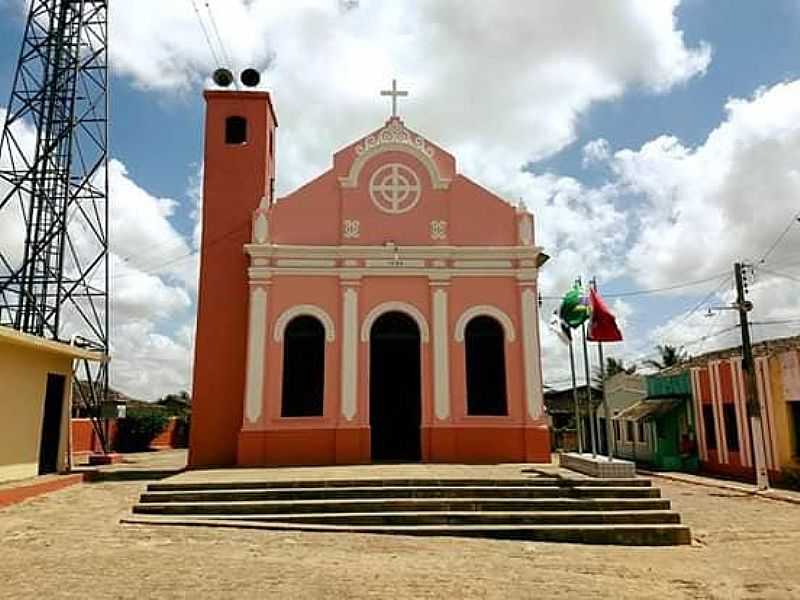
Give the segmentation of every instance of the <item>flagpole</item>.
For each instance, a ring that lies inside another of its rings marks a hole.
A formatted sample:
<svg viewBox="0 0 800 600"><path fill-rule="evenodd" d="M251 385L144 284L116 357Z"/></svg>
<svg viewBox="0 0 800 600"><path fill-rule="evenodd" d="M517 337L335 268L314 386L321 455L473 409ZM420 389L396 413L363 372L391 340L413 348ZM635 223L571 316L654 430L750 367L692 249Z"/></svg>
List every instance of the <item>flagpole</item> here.
<svg viewBox="0 0 800 600"><path fill-rule="evenodd" d="M616 450L616 439L614 435L607 395L605 373L605 365L603 351L603 346L602 342L598 342L598 353L600 364L600 374L603 385L603 406L606 425L607 451L609 461L612 461Z"/></svg>
<svg viewBox="0 0 800 600"><path fill-rule="evenodd" d="M576 423L576 435L577 447L579 454L583 454L582 431L580 417L580 410L578 400L575 365L575 362L572 338L570 336L569 347L569 351L571 371L573 399Z"/></svg>
<svg viewBox="0 0 800 600"><path fill-rule="evenodd" d="M595 409L594 411L591 388L590 368L587 339L586 326L585 321L582 325L584 362L587 394L589 415L589 424L591 440L592 456L595 457L597 453L596 436Z"/></svg>

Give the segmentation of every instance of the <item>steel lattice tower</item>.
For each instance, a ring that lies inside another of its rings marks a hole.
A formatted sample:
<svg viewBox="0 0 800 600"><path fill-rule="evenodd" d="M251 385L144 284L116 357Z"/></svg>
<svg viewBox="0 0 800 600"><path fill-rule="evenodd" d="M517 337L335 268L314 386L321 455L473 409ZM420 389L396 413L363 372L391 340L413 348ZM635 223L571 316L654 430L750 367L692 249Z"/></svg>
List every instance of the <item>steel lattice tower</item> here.
<svg viewBox="0 0 800 600"><path fill-rule="evenodd" d="M107 0L31 0L0 145L0 323L30 334L64 342L71 341L107 354L109 340L108 205L107 148L108 150ZM108 394L108 374L105 362L95 367L86 362L76 365L76 378L89 383L78 387L78 401L95 410Z"/></svg>

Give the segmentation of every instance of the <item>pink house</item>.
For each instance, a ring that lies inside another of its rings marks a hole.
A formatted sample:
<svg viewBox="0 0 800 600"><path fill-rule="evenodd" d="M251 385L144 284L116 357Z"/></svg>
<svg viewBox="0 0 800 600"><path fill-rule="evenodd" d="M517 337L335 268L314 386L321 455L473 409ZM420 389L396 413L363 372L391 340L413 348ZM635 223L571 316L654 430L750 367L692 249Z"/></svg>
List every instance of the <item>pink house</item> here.
<svg viewBox="0 0 800 600"><path fill-rule="evenodd" d="M350 464L384 460L476 463L503 461L550 462L549 435L543 410L537 295L538 270L545 258L535 243L533 215L503 200L457 172L455 157L392 117L381 127L334 153L330 169L284 198L273 198L277 122L269 94L262 92L207 91L203 228L190 456L191 466L230 465Z"/></svg>

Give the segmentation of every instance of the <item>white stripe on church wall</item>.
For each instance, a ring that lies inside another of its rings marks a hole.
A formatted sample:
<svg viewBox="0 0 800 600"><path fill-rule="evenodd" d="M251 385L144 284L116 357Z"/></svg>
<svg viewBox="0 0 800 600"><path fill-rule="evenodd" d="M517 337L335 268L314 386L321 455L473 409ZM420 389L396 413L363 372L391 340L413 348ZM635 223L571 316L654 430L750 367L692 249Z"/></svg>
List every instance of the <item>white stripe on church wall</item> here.
<svg viewBox="0 0 800 600"><path fill-rule="evenodd" d="M528 415L532 419L540 419L543 414L543 401L541 375L539 365L537 318L538 309L536 295L533 289L526 286L521 293L522 325L522 336L525 386Z"/></svg>
<svg viewBox="0 0 800 600"><path fill-rule="evenodd" d="M265 287L257 285L252 287L250 291L246 382L245 401L245 412L247 420L251 423L257 422L261 415L262 410L265 361L264 353L267 334L267 292Z"/></svg>
<svg viewBox="0 0 800 600"><path fill-rule="evenodd" d="M448 324L448 293L441 283L437 283L433 293L433 302L434 388L434 407L436 418L443 421L449 417L450 407L450 398L449 379L450 375L448 351L449 347Z"/></svg>
<svg viewBox="0 0 800 600"><path fill-rule="evenodd" d="M342 415L347 421L352 421L356 414L357 406L358 338L358 290L353 287L347 287L343 290L342 321L342 331L341 335L342 343L341 376L341 409Z"/></svg>

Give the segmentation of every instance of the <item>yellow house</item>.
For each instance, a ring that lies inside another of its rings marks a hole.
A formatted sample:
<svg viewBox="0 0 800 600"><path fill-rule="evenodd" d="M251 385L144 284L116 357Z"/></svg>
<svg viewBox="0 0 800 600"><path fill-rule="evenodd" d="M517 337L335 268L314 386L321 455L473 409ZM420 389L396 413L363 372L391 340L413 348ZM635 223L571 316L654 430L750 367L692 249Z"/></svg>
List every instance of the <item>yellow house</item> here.
<svg viewBox="0 0 800 600"><path fill-rule="evenodd" d="M769 384L767 392L772 402L774 414L774 443L776 447L778 464L783 468L796 469L800 468L800 350L794 348L769 355ZM800 346L799 339L796 345ZM767 426L773 425L768 422Z"/></svg>
<svg viewBox="0 0 800 600"><path fill-rule="evenodd" d="M103 360L103 355L66 344L41 338L0 326L0 482L31 477L41 474L65 471L69 466L69 421L72 397L72 366L75 359Z"/></svg>

